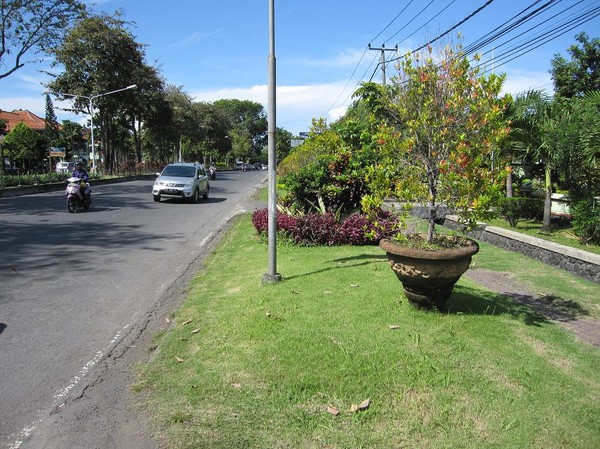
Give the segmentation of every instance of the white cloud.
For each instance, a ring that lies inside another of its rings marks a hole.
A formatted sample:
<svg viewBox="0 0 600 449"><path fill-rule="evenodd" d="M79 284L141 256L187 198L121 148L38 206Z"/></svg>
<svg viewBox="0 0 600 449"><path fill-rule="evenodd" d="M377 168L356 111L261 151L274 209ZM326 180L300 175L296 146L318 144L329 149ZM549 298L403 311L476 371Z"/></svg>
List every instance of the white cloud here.
<svg viewBox="0 0 600 449"><path fill-rule="evenodd" d="M547 72L536 72L520 70L507 70L506 73L507 77L503 87L503 93L509 93L514 97L519 94L531 90L545 90L551 95L553 91L553 82L549 73Z"/></svg>
<svg viewBox="0 0 600 449"><path fill-rule="evenodd" d="M316 85L277 86L276 95L276 114L277 126L284 128L295 134L303 131L307 131L313 118L325 117L331 122L343 115L346 106L340 106L330 111L338 99L346 84L341 82ZM209 90L199 90L190 94L197 101L213 102L220 99L229 99L248 100L261 103L267 112L268 108L268 85L258 85L247 88L228 88Z"/></svg>

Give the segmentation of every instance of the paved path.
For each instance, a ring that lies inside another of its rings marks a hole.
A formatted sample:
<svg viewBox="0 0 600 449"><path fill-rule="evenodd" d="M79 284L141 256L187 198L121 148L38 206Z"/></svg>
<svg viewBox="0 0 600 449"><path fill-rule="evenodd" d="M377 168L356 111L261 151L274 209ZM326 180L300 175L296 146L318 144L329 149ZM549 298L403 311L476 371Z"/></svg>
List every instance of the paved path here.
<svg viewBox="0 0 600 449"><path fill-rule="evenodd" d="M498 272L482 269L471 269L466 272L464 276L477 283L493 291L507 296L517 301L530 307L550 321L554 322L576 334L583 341L592 344L596 346L600 346L600 320L586 316L579 316L567 310L559 308L545 300L543 296L528 291L526 287L514 280L509 273Z"/></svg>

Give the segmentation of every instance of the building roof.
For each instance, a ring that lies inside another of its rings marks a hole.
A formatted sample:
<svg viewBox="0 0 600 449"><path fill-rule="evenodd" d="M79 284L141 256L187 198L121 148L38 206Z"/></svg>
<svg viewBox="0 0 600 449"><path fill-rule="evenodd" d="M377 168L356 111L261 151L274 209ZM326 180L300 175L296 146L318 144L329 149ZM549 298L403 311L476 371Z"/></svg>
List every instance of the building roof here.
<svg viewBox="0 0 600 449"><path fill-rule="evenodd" d="M16 110L9 112L0 110L0 119L7 121L7 132L12 131L18 123L23 123L29 128L35 131L44 131L47 122L30 111L24 110Z"/></svg>

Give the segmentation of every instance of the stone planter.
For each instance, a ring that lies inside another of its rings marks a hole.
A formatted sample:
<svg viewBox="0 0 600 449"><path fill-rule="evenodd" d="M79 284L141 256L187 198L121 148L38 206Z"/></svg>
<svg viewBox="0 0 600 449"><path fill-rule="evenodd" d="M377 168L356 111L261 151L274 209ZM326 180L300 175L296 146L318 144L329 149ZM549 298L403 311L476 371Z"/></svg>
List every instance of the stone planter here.
<svg viewBox="0 0 600 449"><path fill-rule="evenodd" d="M448 299L452 292L454 285L470 265L472 256L480 250L477 242L469 238L450 236L438 236L458 242L459 246L446 249L430 250L411 247L390 239L382 239L379 247L385 251L390 265L403 286L405 294L412 305L420 309L433 309L444 310Z"/></svg>

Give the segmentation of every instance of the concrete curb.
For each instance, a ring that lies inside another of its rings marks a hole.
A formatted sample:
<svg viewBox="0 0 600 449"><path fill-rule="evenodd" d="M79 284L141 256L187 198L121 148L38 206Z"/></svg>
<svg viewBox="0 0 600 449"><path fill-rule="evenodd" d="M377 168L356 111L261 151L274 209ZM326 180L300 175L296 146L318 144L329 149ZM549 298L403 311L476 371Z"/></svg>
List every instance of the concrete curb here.
<svg viewBox="0 0 600 449"><path fill-rule="evenodd" d="M481 223L479 230L468 234L479 240L507 250L519 253L531 258L564 270L585 279L600 284L600 255L555 243L502 228L491 226ZM454 229L460 229L461 225L456 216L448 215L445 218L444 226Z"/></svg>

